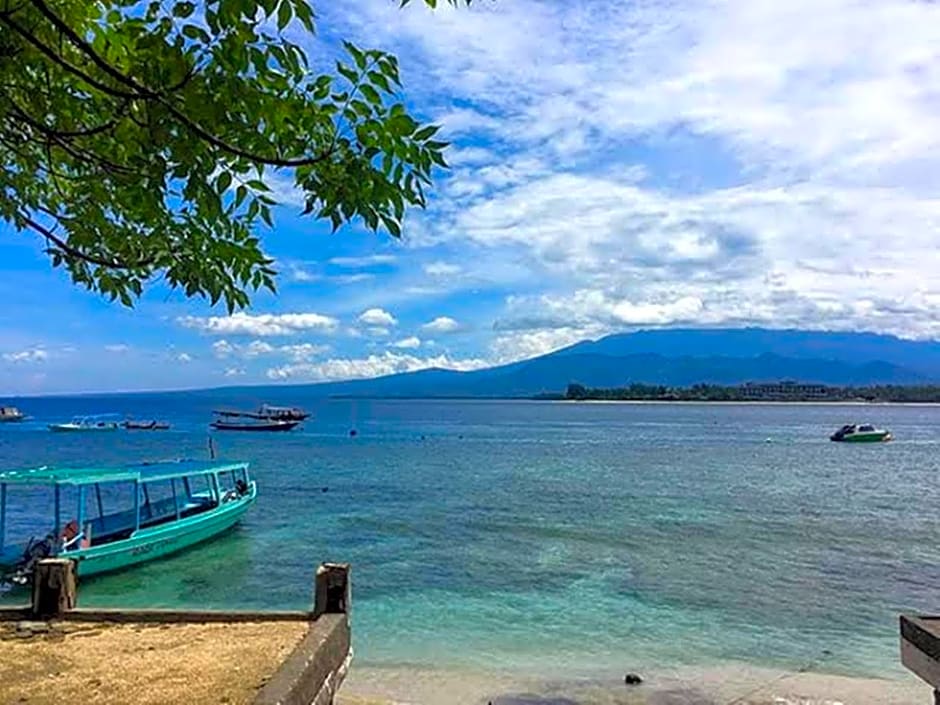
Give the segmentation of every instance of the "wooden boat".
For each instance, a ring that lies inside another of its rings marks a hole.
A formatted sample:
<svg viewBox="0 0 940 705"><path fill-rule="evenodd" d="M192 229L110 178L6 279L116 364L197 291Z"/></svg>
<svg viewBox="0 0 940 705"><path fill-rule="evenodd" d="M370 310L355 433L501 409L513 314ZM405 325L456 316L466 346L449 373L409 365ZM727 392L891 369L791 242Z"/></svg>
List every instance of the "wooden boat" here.
<svg viewBox="0 0 940 705"><path fill-rule="evenodd" d="M168 422L164 422L155 420L145 421L139 421L131 419L128 419L121 424L124 429L129 430L168 430L172 427Z"/></svg>
<svg viewBox="0 0 940 705"><path fill-rule="evenodd" d="M209 424L213 429L221 431L242 431L265 432L282 432L289 431L299 425L300 421L265 421L263 420L243 422L218 419Z"/></svg>
<svg viewBox="0 0 940 705"><path fill-rule="evenodd" d="M263 404L255 411L244 411L223 409L212 412L220 417L227 418L248 418L258 420L285 421L295 421L300 422L309 418L310 414L302 409L295 407L282 407Z"/></svg>
<svg viewBox="0 0 940 705"><path fill-rule="evenodd" d="M75 561L78 575L84 577L122 569L179 551L228 531L254 503L257 494L256 483L249 478L247 463L237 462L180 460L107 469L42 467L28 470L0 472L0 579L22 584L29 581L35 562L47 556L67 557ZM37 487L51 488L53 496L53 515L38 527L39 533L25 545L4 547L8 502L25 486L24 500L35 504ZM62 502L66 498L75 503L68 507ZM119 502L122 495L128 502Z"/></svg>
<svg viewBox="0 0 940 705"><path fill-rule="evenodd" d="M27 416L17 408L10 406L0 406L0 423L5 422L18 422L23 421Z"/></svg>
<svg viewBox="0 0 940 705"><path fill-rule="evenodd" d="M109 431L115 431L119 429L119 425L117 421L109 419L114 415L106 414L101 415L75 416L70 422L64 423L57 423L48 425L49 430L56 432L86 432Z"/></svg>

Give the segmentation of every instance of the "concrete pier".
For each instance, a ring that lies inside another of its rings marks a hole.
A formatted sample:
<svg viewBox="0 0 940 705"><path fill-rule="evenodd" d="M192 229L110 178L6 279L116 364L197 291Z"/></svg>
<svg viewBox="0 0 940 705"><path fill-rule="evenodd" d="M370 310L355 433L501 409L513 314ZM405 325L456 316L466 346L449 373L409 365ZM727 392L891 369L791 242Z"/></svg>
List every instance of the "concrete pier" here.
<svg viewBox="0 0 940 705"><path fill-rule="evenodd" d="M313 582L314 603L309 611L234 611L87 609L75 605L79 597L72 562L54 559L38 565L30 607L0 610L0 702L17 702L26 697L30 703L95 702L148 704L173 703L251 705L330 705L347 674L352 655L348 613L351 596L348 564L324 564L317 569Z"/></svg>

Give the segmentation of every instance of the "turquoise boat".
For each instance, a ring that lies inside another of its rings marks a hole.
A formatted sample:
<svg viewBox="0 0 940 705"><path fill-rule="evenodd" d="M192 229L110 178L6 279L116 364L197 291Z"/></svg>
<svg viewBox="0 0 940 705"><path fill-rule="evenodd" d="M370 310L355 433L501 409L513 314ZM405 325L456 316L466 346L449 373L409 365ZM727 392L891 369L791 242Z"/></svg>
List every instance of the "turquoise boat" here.
<svg viewBox="0 0 940 705"><path fill-rule="evenodd" d="M50 467L0 472L0 581L23 584L29 582L36 561L53 556L73 559L80 578L118 570L180 551L229 531L256 500L257 486L249 476L247 462L179 460L111 468L66 468ZM36 529L25 525L30 513L24 508L39 506L43 487L52 495L52 515L25 544L5 546L5 537L11 528L29 532ZM21 493L25 505L19 512L12 512L12 501Z"/></svg>

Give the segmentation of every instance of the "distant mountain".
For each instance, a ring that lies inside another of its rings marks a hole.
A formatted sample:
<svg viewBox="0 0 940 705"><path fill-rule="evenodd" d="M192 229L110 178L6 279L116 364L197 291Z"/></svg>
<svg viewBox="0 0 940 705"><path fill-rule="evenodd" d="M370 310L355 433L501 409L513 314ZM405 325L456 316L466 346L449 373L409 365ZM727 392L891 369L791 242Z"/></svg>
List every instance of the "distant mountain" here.
<svg viewBox="0 0 940 705"><path fill-rule="evenodd" d="M501 397L530 396L545 392L562 392L572 381L592 387L615 387L634 382L685 387L696 383L733 384L787 379L835 385L914 384L940 381L940 343L902 340L896 337L866 333L837 333L749 328L745 329L688 329L650 330L609 336L595 341L585 341L541 357L469 373L434 369L377 378L315 385L316 392L328 395L411 397Z"/></svg>
<svg viewBox="0 0 940 705"><path fill-rule="evenodd" d="M633 333L611 335L595 341L584 341L551 354L558 355L591 353L616 356L643 354L657 354L669 357L684 355L699 357L720 356L746 358L769 354L786 358L835 360L855 365L878 361L907 368L935 380L940 380L940 342L903 340L894 336L871 333L857 333L751 328L735 329L672 329L644 330Z"/></svg>

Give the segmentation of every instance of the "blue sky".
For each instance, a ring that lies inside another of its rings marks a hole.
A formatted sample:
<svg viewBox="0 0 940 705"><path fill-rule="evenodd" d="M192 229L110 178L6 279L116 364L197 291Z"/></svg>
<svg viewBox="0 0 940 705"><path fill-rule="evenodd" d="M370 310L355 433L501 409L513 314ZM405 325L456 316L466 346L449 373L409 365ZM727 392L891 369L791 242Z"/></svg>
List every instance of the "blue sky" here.
<svg viewBox="0 0 940 705"><path fill-rule="evenodd" d="M326 63L339 56L338 37L399 54L408 101L424 118L443 123L453 169L440 175L427 212L410 212L401 242L348 227L333 236L324 224L299 216L298 198L284 175L274 230L260 232L281 273L279 296L258 295L249 310L234 316L154 286L130 312L71 285L63 273L51 269L37 238L0 225L0 395L323 381L439 366L467 369L529 357L585 338L641 327L672 325L755 325L880 331L918 338L939 337L940 278L940 5L906 0L860 3L846 0L635 2L503 0L476 3L473 9L429 11L415 3L401 11L392 0L364 0L354 3L315 3L321 35L308 49L314 61Z"/></svg>

